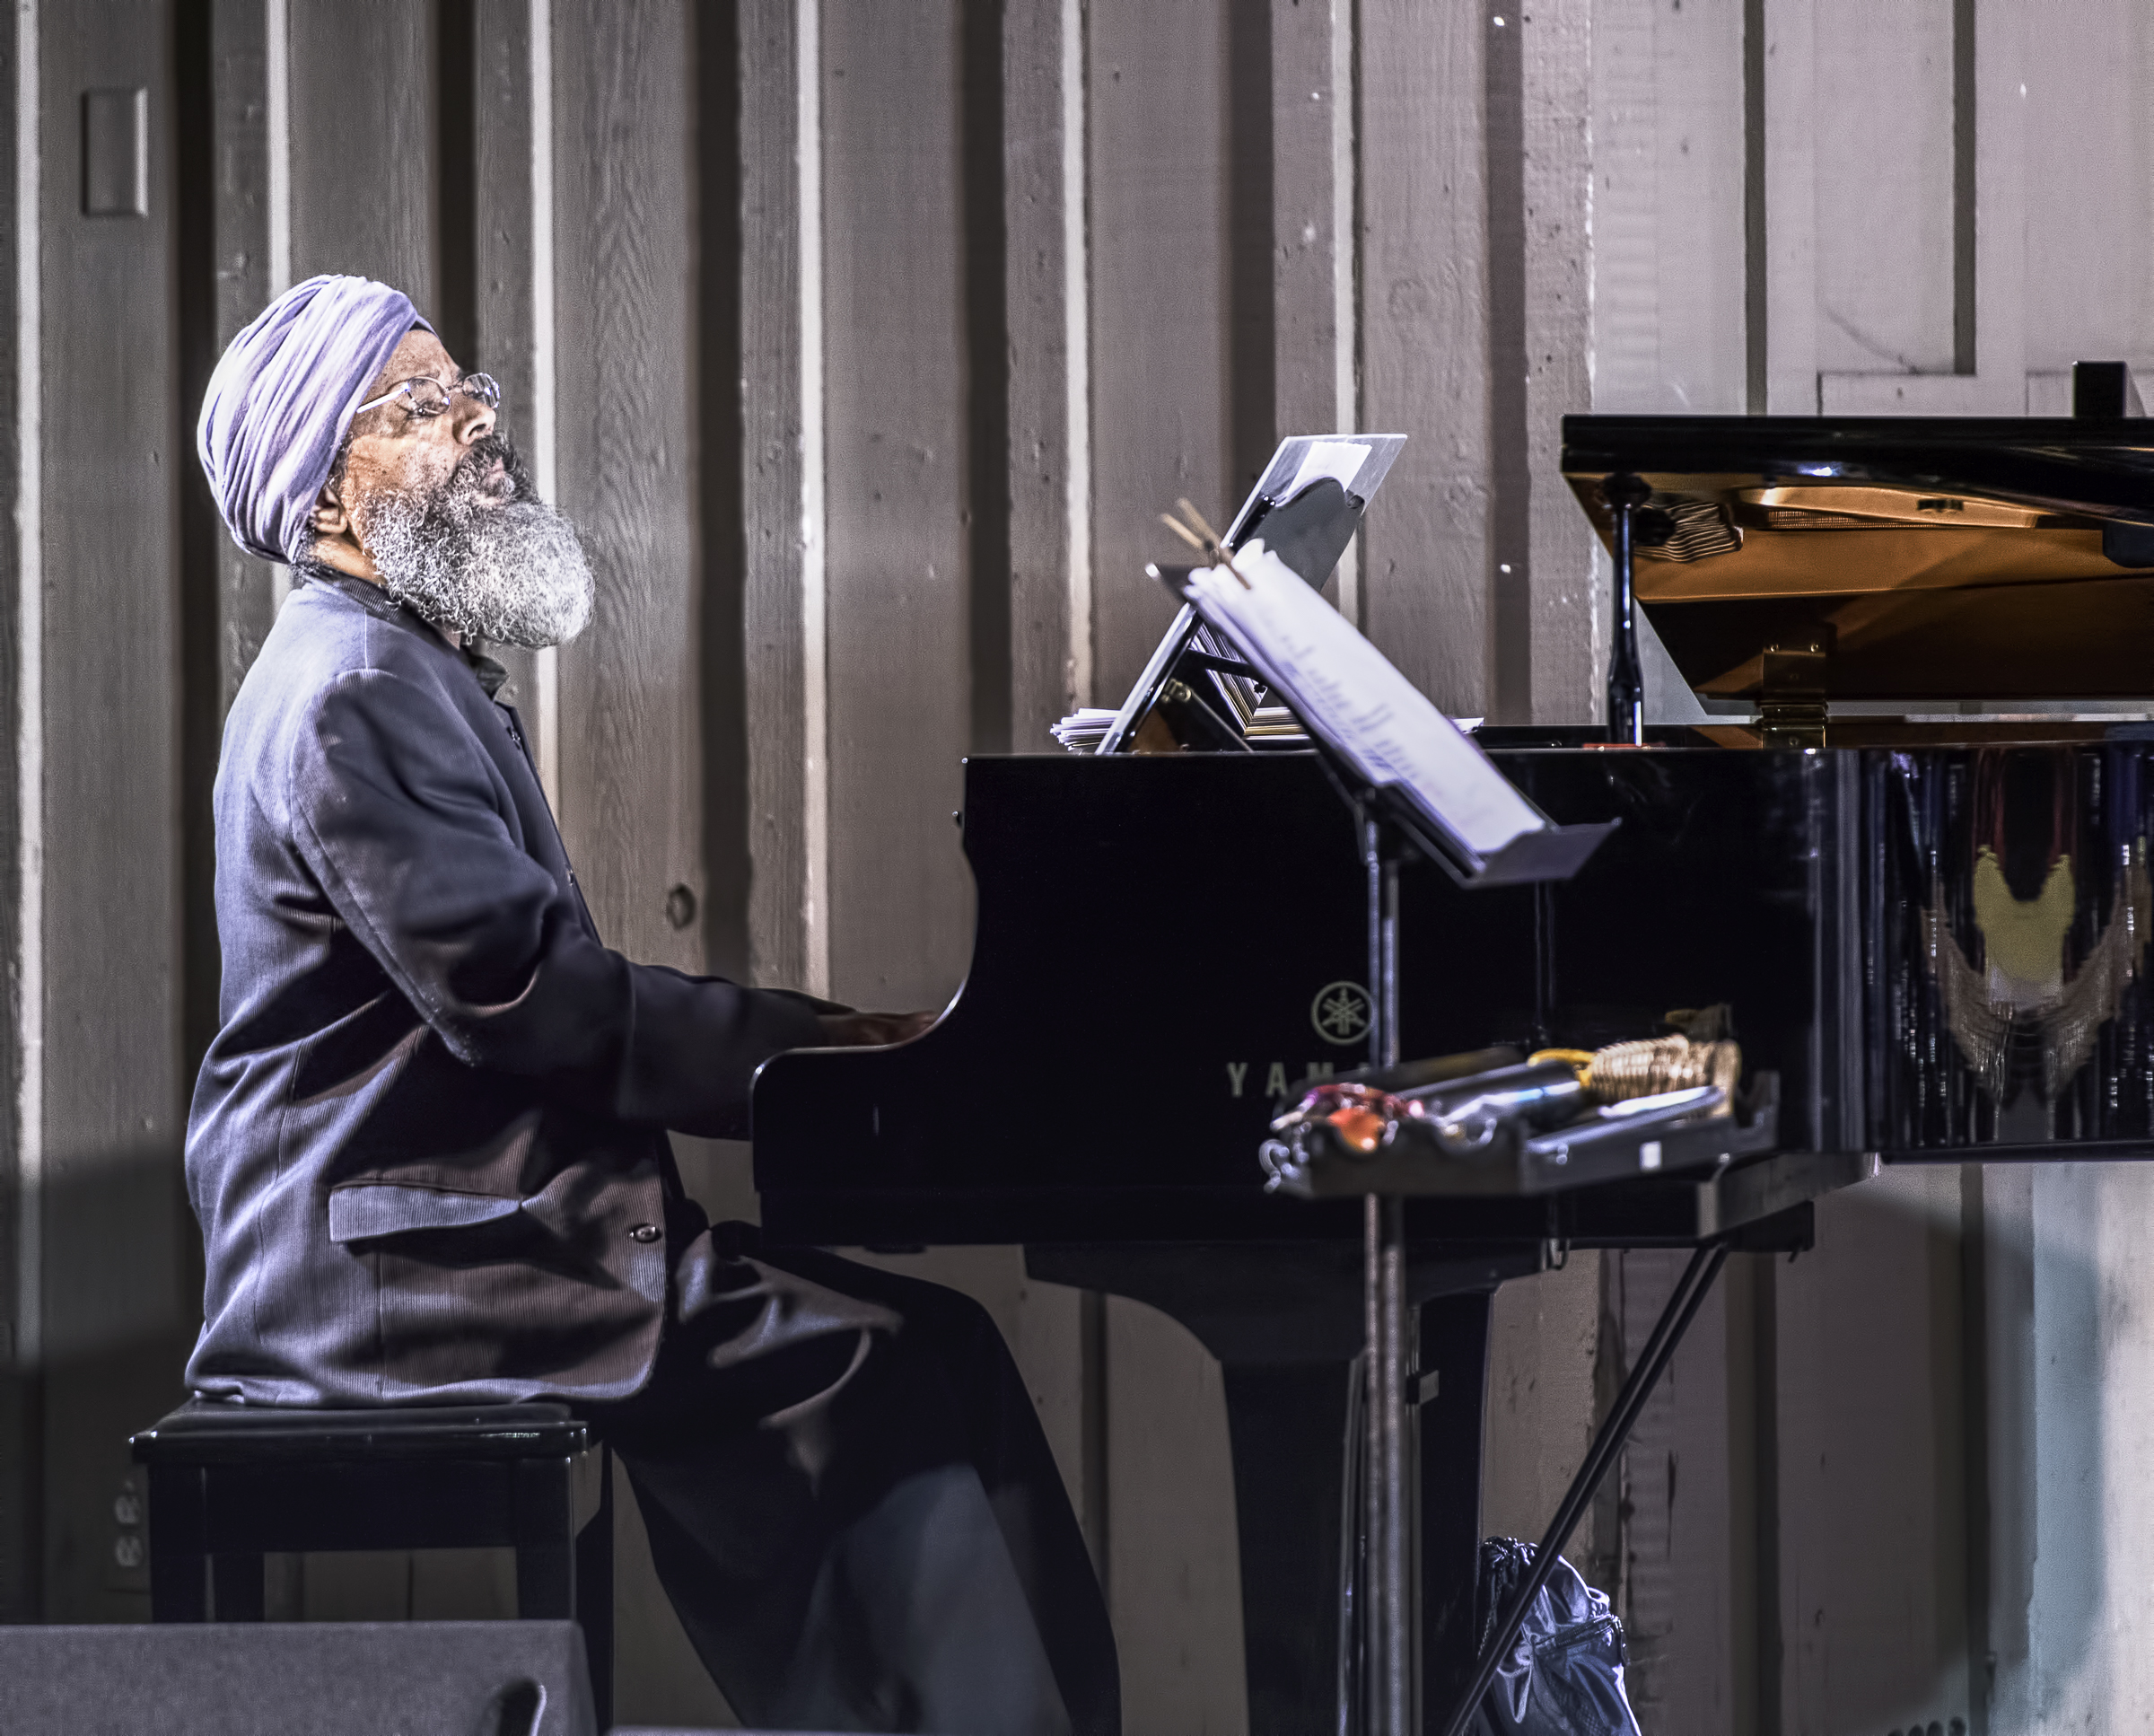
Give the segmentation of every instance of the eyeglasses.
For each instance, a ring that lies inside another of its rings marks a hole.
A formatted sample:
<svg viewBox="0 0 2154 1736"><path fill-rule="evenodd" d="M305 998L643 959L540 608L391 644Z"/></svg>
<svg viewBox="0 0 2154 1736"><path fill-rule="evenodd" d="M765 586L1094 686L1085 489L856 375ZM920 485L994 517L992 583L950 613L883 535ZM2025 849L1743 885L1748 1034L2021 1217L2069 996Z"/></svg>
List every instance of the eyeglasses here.
<svg viewBox="0 0 2154 1736"><path fill-rule="evenodd" d="M355 408L354 417L370 409L401 399L407 415L416 419L436 416L449 409L453 394L467 394L489 409L498 408L502 392L497 381L483 372L461 375L452 387L444 388L436 377L419 376L403 381L387 392Z"/></svg>

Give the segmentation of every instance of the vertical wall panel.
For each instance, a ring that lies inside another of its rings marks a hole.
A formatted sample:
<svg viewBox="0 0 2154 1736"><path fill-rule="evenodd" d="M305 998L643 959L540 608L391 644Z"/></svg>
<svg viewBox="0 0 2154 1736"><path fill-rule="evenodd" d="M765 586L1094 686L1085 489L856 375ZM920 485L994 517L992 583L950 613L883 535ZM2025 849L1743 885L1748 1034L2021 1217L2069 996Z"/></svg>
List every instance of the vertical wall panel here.
<svg viewBox="0 0 2154 1736"><path fill-rule="evenodd" d="M1224 0L1096 0L1087 7L1094 507L1095 699L1118 703L1174 613L1170 601L1142 568L1178 548L1156 516L1186 495L1210 518L1230 512L1239 500L1229 449L1228 162L1224 114L1228 43Z"/></svg>
<svg viewBox="0 0 2154 1736"><path fill-rule="evenodd" d="M1612 1535L1596 1538L1603 1584L1616 1600L1630 1653L1629 1690L1642 1726L1674 1732L1728 1732L1741 1720L1734 1653L1730 1486L1727 1287L1715 1285L1637 1422L1613 1478L1616 1486L1598 1504ZM1610 1388L1635 1364L1689 1256L1679 1251L1633 1250L1603 1256L1606 1275L1603 1355L1607 1359Z"/></svg>
<svg viewBox="0 0 2154 1736"><path fill-rule="evenodd" d="M1279 435L1360 428L1357 383L1353 210L1354 202L1353 9L1349 0L1305 4L1300 0L1272 0L1270 13L1273 186L1273 315L1274 420ZM1359 545L1346 552L1328 593L1350 619L1360 621Z"/></svg>
<svg viewBox="0 0 2154 1736"><path fill-rule="evenodd" d="M1109 1599L1120 1656L1126 1736L1181 1736L1186 1732L1236 1733L1248 1725L1239 1599L1239 1563L1222 1377L1218 1364L1182 1327L1143 1304L1112 1296L1107 1302L1108 1361L1112 1382L1108 1410L1108 1484L1112 1505Z"/></svg>
<svg viewBox="0 0 2154 1736"><path fill-rule="evenodd" d="M1815 8L1818 359L1822 369L1852 373L1951 373L1954 364L1953 0L1909 0L1882 8L1860 0L1812 0Z"/></svg>
<svg viewBox="0 0 2154 1736"><path fill-rule="evenodd" d="M1352 105L1352 89L1335 89L1333 6L1275 0L1271 6L1271 77L1274 215L1273 276L1276 418L1281 434L1325 432L1342 426L1337 346L1353 333L1340 333L1335 281L1338 247L1353 240L1335 233L1335 197L1342 176L1351 183L1351 160L1335 157L1334 113L1342 100ZM1238 89L1234 101L1248 102L1253 93Z"/></svg>
<svg viewBox="0 0 2154 1736"><path fill-rule="evenodd" d="M465 150L444 162L444 186L458 196L444 203L441 251L460 282L453 318L468 329L448 333L460 367L492 373L503 390L499 424L529 467L537 463L538 387L534 325L533 102L530 0L476 0L475 4L444 9L444 20L466 31L466 40L445 57L441 96L445 125ZM535 744L544 734L535 655L527 650L503 645L489 649L510 670L511 702L517 706ZM451 129L447 118L460 104L465 113Z"/></svg>
<svg viewBox="0 0 2154 1736"><path fill-rule="evenodd" d="M292 275L294 282L321 272L357 273L390 282L411 296L423 313L433 308L441 284L434 264L437 180L433 8L417 4L351 5L337 0L289 0Z"/></svg>
<svg viewBox="0 0 2154 1736"><path fill-rule="evenodd" d="M4 1039L0 1044L0 1343L6 1352L0 1371L0 1622L36 1620L43 1599L34 1299L25 1292L38 1282L36 1204L23 1197L34 1169L39 1128L24 1126L25 1046L37 1028L37 1010L24 1006L25 892L35 894L35 877L22 872L27 816L22 812L25 539L34 532L36 478L25 472L37 455L23 424L25 375L34 381L39 346L22 341L23 252L38 246L38 210L34 187L26 200L18 176L19 128L34 119L34 101L22 103L25 71L34 79L36 56L26 68L19 50L36 17L18 12L0 31L0 329L9 339L0 361L0 969L5 971Z"/></svg>
<svg viewBox="0 0 2154 1736"><path fill-rule="evenodd" d="M2021 1668L2005 1670L2000 1687L2029 1713L2031 1726L2130 1729L2148 1715L2123 1690L2144 1680L2129 1643L2115 1643L2138 1626L2125 1610L2141 1589L2147 1533L2142 1480L2127 1469L2146 1446L2136 1373L2118 1379L2143 1339L2142 1311L2127 1301L2132 1290L2105 1269L2119 1227L2145 1207L2146 1182L2130 1171L2072 1164L2037 1172L2027 1189L2029 1263L2023 1327L2032 1351L2025 1395L2031 1502L2018 1561L2027 1645Z"/></svg>
<svg viewBox="0 0 2154 1736"><path fill-rule="evenodd" d="M1992 1541L1990 1650L1997 1659L1992 1730L2143 1727L2154 1714L2154 1678L2146 1653L2145 1587L2154 1562L2154 1512L2143 1469L2154 1442L2145 1369L2150 1312L2133 1232L2150 1207L2151 1178L2140 1164L2061 1164L1989 1176L1991 1367L1992 1431L1991 1503L1999 1518Z"/></svg>
<svg viewBox="0 0 2154 1736"><path fill-rule="evenodd" d="M560 0L555 18L558 467L561 500L580 525L599 580L593 624L560 654L562 820L595 916L609 943L639 960L700 969L703 948L694 913L703 898L694 447L690 396L695 342L687 16L680 5L627 7Z"/></svg>
<svg viewBox="0 0 2154 1736"><path fill-rule="evenodd" d="M1658 0L1599 0L1594 13L1592 117L1593 406L1606 413L1742 414L1746 407L1743 0L1691 0L1678 11Z"/></svg>
<svg viewBox="0 0 2154 1736"><path fill-rule="evenodd" d="M1580 1250L1562 1268L1505 1284L1497 1292L1492 1312L1481 1512L1483 1533L1538 1541L1586 1453L1597 1419L1595 1381L1601 1307L1602 1267L1612 1256ZM1588 1511L1565 1553L1588 1575L1600 1541L1593 1512Z"/></svg>
<svg viewBox="0 0 2154 1736"><path fill-rule="evenodd" d="M959 762L969 746L969 574L963 224L959 171L959 18L955 5L905 9L835 1L824 8L822 85L827 416L832 991L840 998L873 1006L940 1005L960 980L971 947L970 888L951 814L961 800Z"/></svg>
<svg viewBox="0 0 2154 1736"><path fill-rule="evenodd" d="M1006 7L1003 14L1003 159L1008 342L1010 706L1013 751L1041 751L1052 746L1046 729L1073 705L1093 703L1090 691L1081 693L1072 633L1089 634L1089 453L1073 441L1072 393L1079 395L1081 429L1089 334L1072 321L1083 317L1083 236L1081 106L1069 104L1065 81L1082 81L1081 35L1065 27L1065 4Z"/></svg>
<svg viewBox="0 0 2154 1736"><path fill-rule="evenodd" d="M744 408L743 119L741 18L737 7L693 9L696 287L698 329L695 385L699 509L705 898L701 925L707 968L730 978L752 980L751 911L756 874L751 833L751 720L747 630L748 470Z"/></svg>
<svg viewBox="0 0 2154 1736"><path fill-rule="evenodd" d="M1503 29L1518 31L1522 87L1525 404L1524 476L1509 483L1528 491L1528 621L1508 624L1495 648L1500 676L1526 653L1528 704L1522 708L1516 675L1509 675L1498 697L1505 719L1563 723L1600 722L1609 633L1605 586L1595 582L1595 538L1560 476L1560 419L1592 408L1591 0L1545 0L1510 16Z"/></svg>
<svg viewBox="0 0 2154 1736"><path fill-rule="evenodd" d="M2147 123L2154 89L2154 12L2138 0L2084 0L2084 4L2052 8L2026 40L2027 141L2028 183L2043 192L2026 207L2028 370L2067 373L2074 360L2116 356L2154 361L2154 131Z"/></svg>
<svg viewBox="0 0 2154 1736"><path fill-rule="evenodd" d="M1818 400L1817 189L1815 169L1817 51L1813 0L1750 0L1762 43L1755 55L1764 136L1750 139L1749 149L1763 156L1763 285L1753 285L1752 304L1764 309L1765 331L1750 339L1751 348L1763 351L1765 401L1747 408L1776 415L1816 415Z"/></svg>
<svg viewBox="0 0 2154 1736"><path fill-rule="evenodd" d="M818 444L809 450L809 406L803 402L804 352L801 186L804 170L797 7L791 0L745 0L736 13L740 47L741 358L744 694L748 720L749 851L753 868L747 911L750 972L761 982L819 986L811 934L823 916L810 902L820 894L821 817L810 815L809 711L824 706L820 648L809 656L805 589L822 581L820 408L814 417ZM820 278L806 286L819 307Z"/></svg>
<svg viewBox="0 0 2154 1736"><path fill-rule="evenodd" d="M1815 323L1808 328L1818 361L1816 403L1826 414L2018 415L2027 409L2027 41L2047 24L2017 0L1963 0L1952 9L1959 26L1973 32L1966 85L1973 94L1972 161L1957 192L1973 205L1959 215L1971 230L1962 267L1973 274L1968 314L1972 373L1912 373L1877 364L1857 373L1832 371L1834 323L1824 297L1830 199L1861 200L1868 195L1843 185L1827 188L1824 158L1815 172L1817 285L1790 285L1790 293L1816 294ZM1816 129L1820 137L1834 124L1824 104L1829 92L1819 73ZM1877 270L1873 295L1896 294L1896 265ZM1818 66L1827 64L1822 39L1826 13L1817 21ZM1913 289L1915 305L1936 299L1934 289ZM1833 172L1854 174L1857 166L1843 163ZM1896 258L1888 247L1877 257L1891 262Z"/></svg>
<svg viewBox="0 0 2154 1736"><path fill-rule="evenodd" d="M44 1155L42 1192L46 1384L46 1616L57 1619L144 1618L146 1583L114 1564L111 1503L127 1469L124 1437L176 1397L186 1342L178 1258L187 1229L180 1170L179 946L177 606L178 482L186 455L175 394L171 10L139 0L46 9L41 19L44 627ZM96 87L148 92L150 187L144 216L84 216L82 93Z"/></svg>
<svg viewBox="0 0 2154 1736"><path fill-rule="evenodd" d="M1411 679L1449 712L1479 715L1488 707L1491 615L1486 568L1488 532L1485 224L1482 141L1482 20L1478 8L1429 6L1408 0L1364 0L1359 10L1362 420L1368 425L1412 436L1362 533L1363 620L1371 637Z"/></svg>
<svg viewBox="0 0 2154 1736"><path fill-rule="evenodd" d="M2036 1404L2045 1381L2035 1327L2036 1258L2034 1195L2037 1178L2033 1166L1983 1166L1962 1181L1970 1235L1969 1331L1979 1335L1970 1363L1969 1425L1984 1448L1979 1477L1971 1474L1970 1527L1970 1633L1986 1668L1987 1716L1972 1720L1980 1736L2033 1728L2048 1686L2035 1665L2033 1600L2040 1519L2037 1483Z"/></svg>
<svg viewBox="0 0 2154 1736"><path fill-rule="evenodd" d="M212 8L214 140L212 211L214 223L215 328L212 341L216 353L259 313L270 298L266 5L219 5ZM217 536L219 621L217 717L228 709L274 618L273 566Z"/></svg>
<svg viewBox="0 0 2154 1736"><path fill-rule="evenodd" d="M1781 1603L1784 1616L1782 1728L1792 1732L1878 1728L1968 1716L1964 1404L1961 1400L1959 1179L1951 1169L1904 1170L1819 1204L1817 1249L1778 1274Z"/></svg>
<svg viewBox="0 0 2154 1736"><path fill-rule="evenodd" d="M1273 189L1273 313L1274 420L1279 435L1360 428L1357 373L1353 215L1354 205L1353 9L1346 0L1304 5L1298 0L1273 0L1270 11ZM1361 619L1359 544L1348 549L1327 593L1350 619Z"/></svg>

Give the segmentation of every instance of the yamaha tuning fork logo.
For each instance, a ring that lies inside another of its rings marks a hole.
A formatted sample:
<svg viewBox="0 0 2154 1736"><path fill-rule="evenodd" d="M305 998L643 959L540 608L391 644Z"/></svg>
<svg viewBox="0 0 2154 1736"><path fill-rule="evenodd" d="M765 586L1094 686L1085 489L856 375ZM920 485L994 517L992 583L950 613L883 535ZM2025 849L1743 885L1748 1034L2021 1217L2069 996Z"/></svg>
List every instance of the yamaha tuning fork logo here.
<svg viewBox="0 0 2154 1736"><path fill-rule="evenodd" d="M1341 980L1327 984L1317 993L1309 1006L1310 1025L1322 1042L1340 1048L1365 1042L1370 1033L1374 1008L1369 991L1357 981ZM1230 1099L1260 1098L1276 1102L1287 1094L1296 1081L1307 1083L1332 1078L1341 1059L1307 1058L1299 1061L1274 1060L1267 1063L1229 1061L1224 1063L1225 1083ZM1354 1065L1349 1057L1343 1064Z"/></svg>
<svg viewBox="0 0 2154 1736"><path fill-rule="evenodd" d="M1342 980L1327 985L1318 992L1311 1004L1310 1019L1317 1034L1328 1043L1344 1046L1359 1043L1367 1039L1372 1020L1372 1003L1368 990L1356 981Z"/></svg>

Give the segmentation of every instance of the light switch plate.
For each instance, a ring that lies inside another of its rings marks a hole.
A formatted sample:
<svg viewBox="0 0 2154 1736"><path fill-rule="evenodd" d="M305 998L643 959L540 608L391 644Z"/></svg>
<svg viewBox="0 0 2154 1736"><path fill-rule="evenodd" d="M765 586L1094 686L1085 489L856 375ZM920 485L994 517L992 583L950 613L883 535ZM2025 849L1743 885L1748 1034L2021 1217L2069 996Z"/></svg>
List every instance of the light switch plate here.
<svg viewBox="0 0 2154 1736"><path fill-rule="evenodd" d="M83 92L83 212L90 216L146 216L148 209L148 95L146 88L92 90Z"/></svg>

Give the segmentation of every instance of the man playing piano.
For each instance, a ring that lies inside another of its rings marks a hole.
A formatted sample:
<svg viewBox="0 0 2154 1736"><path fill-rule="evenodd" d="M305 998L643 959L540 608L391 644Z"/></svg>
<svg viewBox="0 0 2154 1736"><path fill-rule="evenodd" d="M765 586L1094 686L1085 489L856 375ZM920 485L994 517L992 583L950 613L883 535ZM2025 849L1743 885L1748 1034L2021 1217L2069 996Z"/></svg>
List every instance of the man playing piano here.
<svg viewBox="0 0 2154 1736"><path fill-rule="evenodd" d="M565 1399L577 1407L626 1462L661 1579L703 1660L737 1712L754 1723L825 1730L1111 1733L1119 1724L1114 1646L1081 1539L1028 1395L985 1313L957 1294L815 1254L761 1249L749 1226L710 1225L679 1185L665 1130L740 1136L755 1066L785 1048L899 1041L925 1024L631 962L600 943L484 642L559 644L590 618L593 583L572 527L534 494L495 418L499 390L485 375L464 375L401 293L361 278L317 277L282 296L232 343L214 373L199 422L199 454L225 522L242 548L292 565L294 587L230 713L215 791L222 1025L198 1077L186 1144L189 1189L206 1243L205 1320L188 1380L206 1401L329 1407Z"/></svg>

